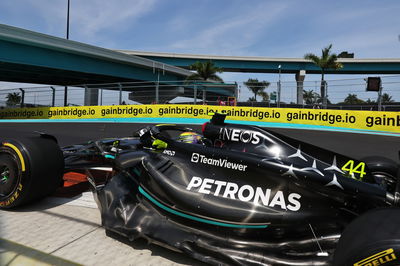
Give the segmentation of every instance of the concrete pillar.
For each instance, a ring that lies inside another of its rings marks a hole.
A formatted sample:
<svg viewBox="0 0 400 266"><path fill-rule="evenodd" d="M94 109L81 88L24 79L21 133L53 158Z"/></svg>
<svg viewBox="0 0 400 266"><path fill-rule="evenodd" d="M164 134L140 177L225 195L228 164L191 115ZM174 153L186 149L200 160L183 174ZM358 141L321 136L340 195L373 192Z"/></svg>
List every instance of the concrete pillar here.
<svg viewBox="0 0 400 266"><path fill-rule="evenodd" d="M55 88L51 86L50 89L51 87L52 93L52 105L50 106L54 107L55 105Z"/></svg>
<svg viewBox="0 0 400 266"><path fill-rule="evenodd" d="M236 81L235 84L235 89L234 96L236 99L236 101L238 101L239 93L238 85Z"/></svg>
<svg viewBox="0 0 400 266"><path fill-rule="evenodd" d="M123 104L122 103L122 86L119 82L118 84L119 90L119 105Z"/></svg>
<svg viewBox="0 0 400 266"><path fill-rule="evenodd" d="M64 106L68 106L68 88L66 85L64 88Z"/></svg>
<svg viewBox="0 0 400 266"><path fill-rule="evenodd" d="M301 71L297 72L295 76L297 84L297 104L303 104L303 96L304 80L306 75L306 71L304 70L299 70Z"/></svg>
<svg viewBox="0 0 400 266"><path fill-rule="evenodd" d="M88 88L86 85L85 87L84 104L86 106L93 106L98 105L98 89L96 88Z"/></svg>

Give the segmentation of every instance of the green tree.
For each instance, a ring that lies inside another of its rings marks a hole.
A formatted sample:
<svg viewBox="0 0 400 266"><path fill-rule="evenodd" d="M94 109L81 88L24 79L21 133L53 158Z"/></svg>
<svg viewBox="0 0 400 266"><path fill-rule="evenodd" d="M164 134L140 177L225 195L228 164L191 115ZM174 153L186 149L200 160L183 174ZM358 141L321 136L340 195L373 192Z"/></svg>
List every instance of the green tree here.
<svg viewBox="0 0 400 266"><path fill-rule="evenodd" d="M376 101L375 100L371 100L369 97L366 102L368 104L376 104Z"/></svg>
<svg viewBox="0 0 400 266"><path fill-rule="evenodd" d="M6 95L7 100L6 102L7 106L14 106L20 103L22 99L22 98L20 94L15 92L16 93L8 93L7 97Z"/></svg>
<svg viewBox="0 0 400 266"><path fill-rule="evenodd" d="M274 91L272 93L271 91L269 98L270 96L270 99L275 101L276 104L277 98L277 93L278 92Z"/></svg>
<svg viewBox="0 0 400 266"><path fill-rule="evenodd" d="M310 53L309 53L304 56L304 58L310 60L321 69L321 97L324 102L323 104L326 108L326 83L324 79L324 77L326 70L331 69L337 70L343 67L343 65L337 61L338 58L336 54L332 53L331 52L332 44L331 44L325 48L322 49L322 53L321 58L314 54Z"/></svg>
<svg viewBox="0 0 400 266"><path fill-rule="evenodd" d="M254 79L250 78L245 82L244 81L244 85L249 88L249 90L253 92L255 101L257 101L257 95L261 95L262 96L260 93L264 92L264 91L270 84L269 82L265 81L259 81L258 79Z"/></svg>
<svg viewBox="0 0 400 266"><path fill-rule="evenodd" d="M269 94L267 92L263 91L259 92L258 95L262 97L262 101L267 102L269 102Z"/></svg>
<svg viewBox="0 0 400 266"><path fill-rule="evenodd" d="M349 53L348 51L345 51L341 52L338 56L338 58L354 58L354 53Z"/></svg>
<svg viewBox="0 0 400 266"><path fill-rule="evenodd" d="M345 99L343 103L346 104L362 104L366 102L358 98L356 94L348 94L348 95Z"/></svg>
<svg viewBox="0 0 400 266"><path fill-rule="evenodd" d="M314 104L320 102L320 98L319 94L315 92L312 90L309 91L303 90L303 99L306 105L307 104Z"/></svg>
<svg viewBox="0 0 400 266"><path fill-rule="evenodd" d="M203 62L198 61L191 65L190 64L190 69L196 71L196 73L194 73L188 77L187 77L186 81L193 80L203 80L205 81L210 80L223 82L222 78L217 75L217 73L222 73L224 69L215 66L213 62L209 61Z"/></svg>
<svg viewBox="0 0 400 266"><path fill-rule="evenodd" d="M382 99L382 103L384 104L387 103L391 103L395 102L389 94L385 93L381 95Z"/></svg>
<svg viewBox="0 0 400 266"><path fill-rule="evenodd" d="M248 102L253 102L257 100L253 97L249 97L247 101Z"/></svg>
<svg viewBox="0 0 400 266"><path fill-rule="evenodd" d="M319 94L317 93L315 93L316 101L316 103L318 103L322 104L323 100ZM330 100L328 99L326 99L326 103L330 105L332 104Z"/></svg>

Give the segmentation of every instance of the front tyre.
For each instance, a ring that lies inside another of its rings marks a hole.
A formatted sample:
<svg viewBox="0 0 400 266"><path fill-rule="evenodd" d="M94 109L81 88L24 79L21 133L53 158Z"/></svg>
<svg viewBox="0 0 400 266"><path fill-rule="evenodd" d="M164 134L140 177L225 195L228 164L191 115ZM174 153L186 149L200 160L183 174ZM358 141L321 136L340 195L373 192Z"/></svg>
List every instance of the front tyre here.
<svg viewBox="0 0 400 266"><path fill-rule="evenodd" d="M62 180L64 165L63 154L54 139L44 137L34 136L32 137L23 137L16 139L9 139L1 141L0 145L0 209L6 209L16 207L33 201L53 193L60 185Z"/></svg>

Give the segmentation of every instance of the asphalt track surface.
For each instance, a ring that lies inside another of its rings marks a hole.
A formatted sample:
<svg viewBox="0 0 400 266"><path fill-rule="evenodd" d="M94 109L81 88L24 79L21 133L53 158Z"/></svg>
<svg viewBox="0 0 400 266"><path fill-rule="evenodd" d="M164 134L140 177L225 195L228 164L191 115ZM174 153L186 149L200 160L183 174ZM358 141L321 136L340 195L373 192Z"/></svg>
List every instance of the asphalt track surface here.
<svg viewBox="0 0 400 266"><path fill-rule="evenodd" d="M297 129L271 128L270 130L302 141L307 142L338 153L343 154L356 159L360 159L371 156L382 156L393 160L399 163L400 137L351 133ZM63 123L54 122L50 123L0 123L0 140L7 138L15 138L38 131L53 135L58 139L60 146L82 143L90 140L94 140L111 137L122 137L131 136L131 134L146 125L145 124L127 123ZM196 130L200 131L200 125L187 125Z"/></svg>

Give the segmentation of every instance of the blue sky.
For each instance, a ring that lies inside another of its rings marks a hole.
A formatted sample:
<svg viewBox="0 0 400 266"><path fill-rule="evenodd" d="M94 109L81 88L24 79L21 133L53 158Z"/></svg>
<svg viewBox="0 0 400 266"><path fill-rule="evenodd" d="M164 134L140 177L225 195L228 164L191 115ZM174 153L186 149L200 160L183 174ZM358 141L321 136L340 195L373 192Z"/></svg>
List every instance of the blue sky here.
<svg viewBox="0 0 400 266"><path fill-rule="evenodd" d="M312 52L318 54L322 48L332 43L334 52L338 53L344 50L355 53L356 58L400 58L400 0L361 1L283 0L279 1L259 0L95 0L71 0L71 10L70 39L107 48L162 52L247 56L284 57L303 57L305 53ZM67 0L0 0L0 23L23 28L60 37L65 37L66 25L66 8ZM276 75L235 74L227 73L222 76L227 80L244 80L251 76L272 81L276 80ZM310 75L307 80L318 80L320 76ZM293 81L292 75L285 75L282 79Z"/></svg>

